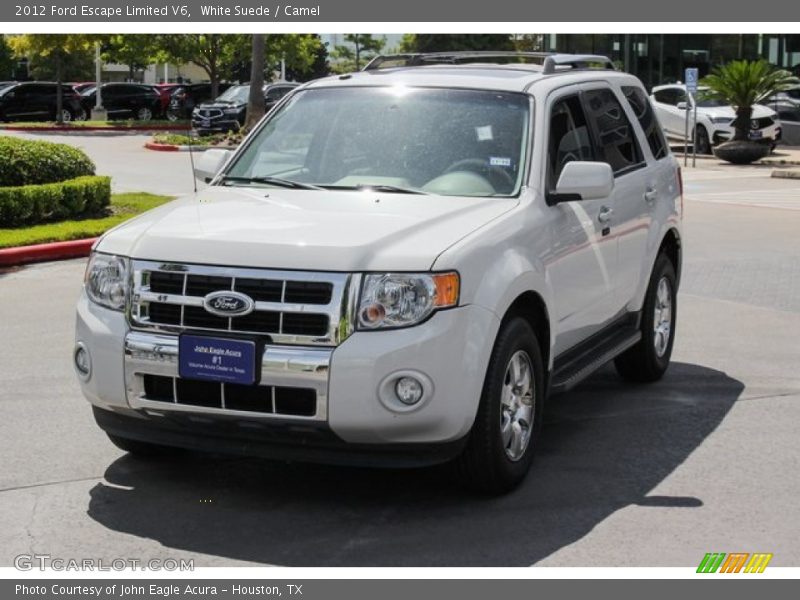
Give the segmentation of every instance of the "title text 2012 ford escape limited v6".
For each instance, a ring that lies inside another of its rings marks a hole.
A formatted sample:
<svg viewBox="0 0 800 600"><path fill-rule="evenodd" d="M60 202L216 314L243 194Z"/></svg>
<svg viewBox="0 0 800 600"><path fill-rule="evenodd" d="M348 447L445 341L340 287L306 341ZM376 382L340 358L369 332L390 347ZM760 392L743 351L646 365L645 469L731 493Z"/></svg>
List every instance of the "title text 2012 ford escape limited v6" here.
<svg viewBox="0 0 800 600"><path fill-rule="evenodd" d="M667 369L673 344L681 253L682 179L640 82L597 56L457 54L382 56L362 72L314 81L287 96L230 157L219 149L205 152L197 167L212 183L198 194L176 200L112 230L95 245L78 305L75 366L99 426L124 450L144 454L180 447L289 459L408 466L454 461L463 480L484 491L503 492L520 482L530 466L548 394L565 390L611 359L624 379L657 381Z"/></svg>

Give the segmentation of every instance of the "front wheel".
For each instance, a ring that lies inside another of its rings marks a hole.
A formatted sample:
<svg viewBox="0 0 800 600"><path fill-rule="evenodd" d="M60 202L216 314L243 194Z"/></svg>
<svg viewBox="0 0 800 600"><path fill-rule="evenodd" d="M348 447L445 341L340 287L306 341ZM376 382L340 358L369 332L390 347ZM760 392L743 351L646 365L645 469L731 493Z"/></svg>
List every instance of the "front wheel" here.
<svg viewBox="0 0 800 600"><path fill-rule="evenodd" d="M478 411L465 449L454 465L458 479L467 486L483 493L500 494L507 492L519 485L529 470L541 425L544 396L544 370L539 344L534 332L527 321L517 316L503 325L497 338L489 364Z"/></svg>
<svg viewBox="0 0 800 600"><path fill-rule="evenodd" d="M648 287L641 319L641 337L640 341L615 359L615 365L618 372L624 379L636 382L653 382L659 380L665 373L669 365L675 334L677 299L676 276L674 266L667 256L662 253L657 258Z"/></svg>

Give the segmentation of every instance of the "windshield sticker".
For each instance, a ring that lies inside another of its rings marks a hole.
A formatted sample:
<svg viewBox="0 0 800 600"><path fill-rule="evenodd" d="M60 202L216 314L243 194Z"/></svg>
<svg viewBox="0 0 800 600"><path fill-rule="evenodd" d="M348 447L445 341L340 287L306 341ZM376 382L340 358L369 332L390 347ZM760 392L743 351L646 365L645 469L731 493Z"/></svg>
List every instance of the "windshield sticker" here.
<svg viewBox="0 0 800 600"><path fill-rule="evenodd" d="M490 166L507 167L511 167L511 158L505 157L490 157L489 160Z"/></svg>
<svg viewBox="0 0 800 600"><path fill-rule="evenodd" d="M488 141L493 140L493 134L491 125L475 127L478 141Z"/></svg>

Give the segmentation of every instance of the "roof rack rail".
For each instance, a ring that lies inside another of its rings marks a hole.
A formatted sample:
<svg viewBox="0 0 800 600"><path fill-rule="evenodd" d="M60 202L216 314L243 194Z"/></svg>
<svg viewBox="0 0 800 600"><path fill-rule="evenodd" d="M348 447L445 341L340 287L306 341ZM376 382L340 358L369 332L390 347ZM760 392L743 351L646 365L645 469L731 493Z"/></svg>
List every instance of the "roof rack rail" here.
<svg viewBox="0 0 800 600"><path fill-rule="evenodd" d="M562 70L601 68L614 70L615 68L611 60L607 57L599 55L584 55L562 54L547 52L485 51L451 51L453 52L404 53L376 56L362 69L366 71L375 71L388 68L422 66L427 65L484 63L511 64L531 64L541 66L543 74L552 74Z"/></svg>
<svg viewBox="0 0 800 600"><path fill-rule="evenodd" d="M551 54L544 59L543 68L543 74L552 74L558 71L560 67L565 67L571 69L591 69L595 65L602 69L611 70L615 70L614 64L608 57L600 55L595 55L555 54Z"/></svg>

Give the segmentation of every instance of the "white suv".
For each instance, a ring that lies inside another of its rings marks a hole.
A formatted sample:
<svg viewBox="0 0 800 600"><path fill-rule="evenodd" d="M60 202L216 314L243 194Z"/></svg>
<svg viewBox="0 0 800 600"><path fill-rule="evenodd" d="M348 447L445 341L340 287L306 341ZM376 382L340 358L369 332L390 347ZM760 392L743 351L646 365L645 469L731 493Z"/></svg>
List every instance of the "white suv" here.
<svg viewBox="0 0 800 600"><path fill-rule="evenodd" d="M570 388L612 359L624 380L656 381L668 367L675 333L676 300L681 264L682 180L639 79L614 70L607 58L593 56L459 53L395 57L391 68L381 59L362 72L323 79L299 87L270 113L231 157L221 150L206 151L197 169L212 185L121 225L103 236L92 252L78 309L74 365L97 422L121 449L148 455L179 447L289 459L405 467L454 461L460 478L481 490L500 493L520 483L531 463L547 397Z"/></svg>
<svg viewBox="0 0 800 600"><path fill-rule="evenodd" d="M736 113L733 107L708 96L707 92L708 88L700 87L695 98L688 94L685 85L671 84L653 88L651 97L657 115L668 137L678 140L683 140L686 134L686 117L689 112L689 139L695 141L693 113L696 102L697 108L696 150L698 154L710 154L712 147L733 138ZM781 128L777 113L764 105L755 105L752 112L749 135L750 139L769 144L773 151L781 137Z"/></svg>

